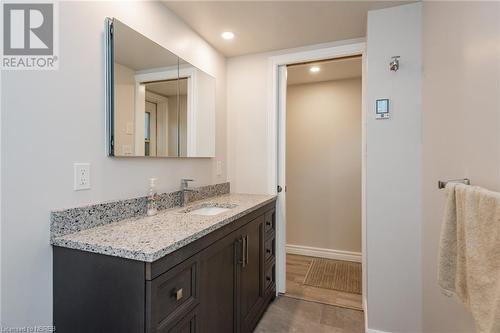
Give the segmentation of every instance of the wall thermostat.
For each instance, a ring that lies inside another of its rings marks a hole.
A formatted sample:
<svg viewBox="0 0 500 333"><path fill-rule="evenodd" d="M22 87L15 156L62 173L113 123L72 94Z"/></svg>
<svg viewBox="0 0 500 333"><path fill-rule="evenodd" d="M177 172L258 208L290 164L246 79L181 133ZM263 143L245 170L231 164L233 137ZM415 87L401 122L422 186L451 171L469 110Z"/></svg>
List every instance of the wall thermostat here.
<svg viewBox="0 0 500 333"><path fill-rule="evenodd" d="M376 119L388 119L390 118L389 107L389 99L377 99L376 102Z"/></svg>

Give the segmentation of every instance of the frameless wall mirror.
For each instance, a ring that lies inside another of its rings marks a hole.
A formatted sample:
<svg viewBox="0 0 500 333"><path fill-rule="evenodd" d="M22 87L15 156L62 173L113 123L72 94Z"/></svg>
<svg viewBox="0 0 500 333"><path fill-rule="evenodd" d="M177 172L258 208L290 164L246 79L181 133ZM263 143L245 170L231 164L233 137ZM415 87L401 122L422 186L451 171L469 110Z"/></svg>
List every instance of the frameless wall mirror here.
<svg viewBox="0 0 500 333"><path fill-rule="evenodd" d="M215 78L211 76L114 18L106 20L106 94L108 155L122 157L213 157L215 153Z"/></svg>

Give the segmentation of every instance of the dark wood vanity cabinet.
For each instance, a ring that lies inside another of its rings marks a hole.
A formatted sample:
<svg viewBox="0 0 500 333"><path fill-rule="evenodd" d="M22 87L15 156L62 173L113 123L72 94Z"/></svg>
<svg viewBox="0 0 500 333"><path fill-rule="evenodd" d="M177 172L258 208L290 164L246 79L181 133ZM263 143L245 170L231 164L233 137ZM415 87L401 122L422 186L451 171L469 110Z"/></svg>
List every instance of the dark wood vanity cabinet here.
<svg viewBox="0 0 500 333"><path fill-rule="evenodd" d="M275 210L273 202L228 224L152 263L147 263L115 257L58 247L54 247L54 324L58 332L119 332L172 333L176 332L199 333L252 332L275 294Z"/></svg>
<svg viewBox="0 0 500 333"><path fill-rule="evenodd" d="M264 230L264 214L251 223L242 228L242 238L245 250L242 256L242 262L238 271L240 275L238 280L240 284L238 289L239 293L239 306L240 332L251 332L256 323L256 319L261 318L258 316L265 298L264 269L264 239L265 235Z"/></svg>
<svg viewBox="0 0 500 333"><path fill-rule="evenodd" d="M195 332L236 332L237 284L237 275L238 261L240 256L242 243L239 236L238 230L226 236L212 245L202 252L201 261L202 272L201 279L201 292L203 303L201 316L202 320L202 326Z"/></svg>

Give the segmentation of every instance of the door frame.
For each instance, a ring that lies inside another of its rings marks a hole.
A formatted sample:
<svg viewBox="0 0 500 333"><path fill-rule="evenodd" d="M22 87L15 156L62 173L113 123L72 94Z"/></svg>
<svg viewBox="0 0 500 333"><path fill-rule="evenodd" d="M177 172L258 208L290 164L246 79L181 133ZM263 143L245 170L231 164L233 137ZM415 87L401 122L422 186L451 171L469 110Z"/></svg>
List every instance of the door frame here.
<svg viewBox="0 0 500 333"><path fill-rule="evenodd" d="M198 78L197 69L189 67L185 68L179 66L175 68L169 67L159 68L154 71L139 71L134 75L135 85L136 107L135 105L136 122L142 111L142 103L145 99L144 95L145 91L143 85L148 82L178 79L187 79L187 106L186 104L187 113L186 144L187 156L196 156L196 139L198 112L196 99L198 86L197 82ZM179 102L178 100L177 121L177 151L179 156L181 154L180 131L180 117ZM140 133L141 126L137 126ZM136 142L141 139L136 138ZM179 89L177 93L179 96Z"/></svg>
<svg viewBox="0 0 500 333"><path fill-rule="evenodd" d="M279 71L280 66L313 61L357 55L361 55L362 59L362 166L362 278L363 308L367 317L367 303L366 299L367 291L367 273L366 228L366 114L365 102L366 92L365 86L366 70L366 42L352 41L339 42L337 46L321 47L304 51L299 51L273 56L268 59L268 79L270 83L270 91L268 95L267 108L268 167L267 172L268 185L267 192L271 194L278 194L276 220L276 273L277 293L284 293L286 289L286 236L285 195L277 193L277 185L285 185L279 182L279 176L285 173L285 144L286 113L281 115L280 106L280 101L284 101L283 90L279 85Z"/></svg>

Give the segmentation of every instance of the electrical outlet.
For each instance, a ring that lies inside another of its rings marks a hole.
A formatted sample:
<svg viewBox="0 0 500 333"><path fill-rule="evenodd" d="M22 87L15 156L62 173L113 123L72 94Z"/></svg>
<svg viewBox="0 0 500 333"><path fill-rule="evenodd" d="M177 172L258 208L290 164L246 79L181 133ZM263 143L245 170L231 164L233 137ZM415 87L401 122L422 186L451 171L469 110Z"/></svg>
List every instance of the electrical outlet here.
<svg viewBox="0 0 500 333"><path fill-rule="evenodd" d="M74 189L75 191L84 190L90 189L90 163L74 163Z"/></svg>
<svg viewBox="0 0 500 333"><path fill-rule="evenodd" d="M222 161L217 161L216 164L216 174L217 176L221 176L222 174Z"/></svg>

